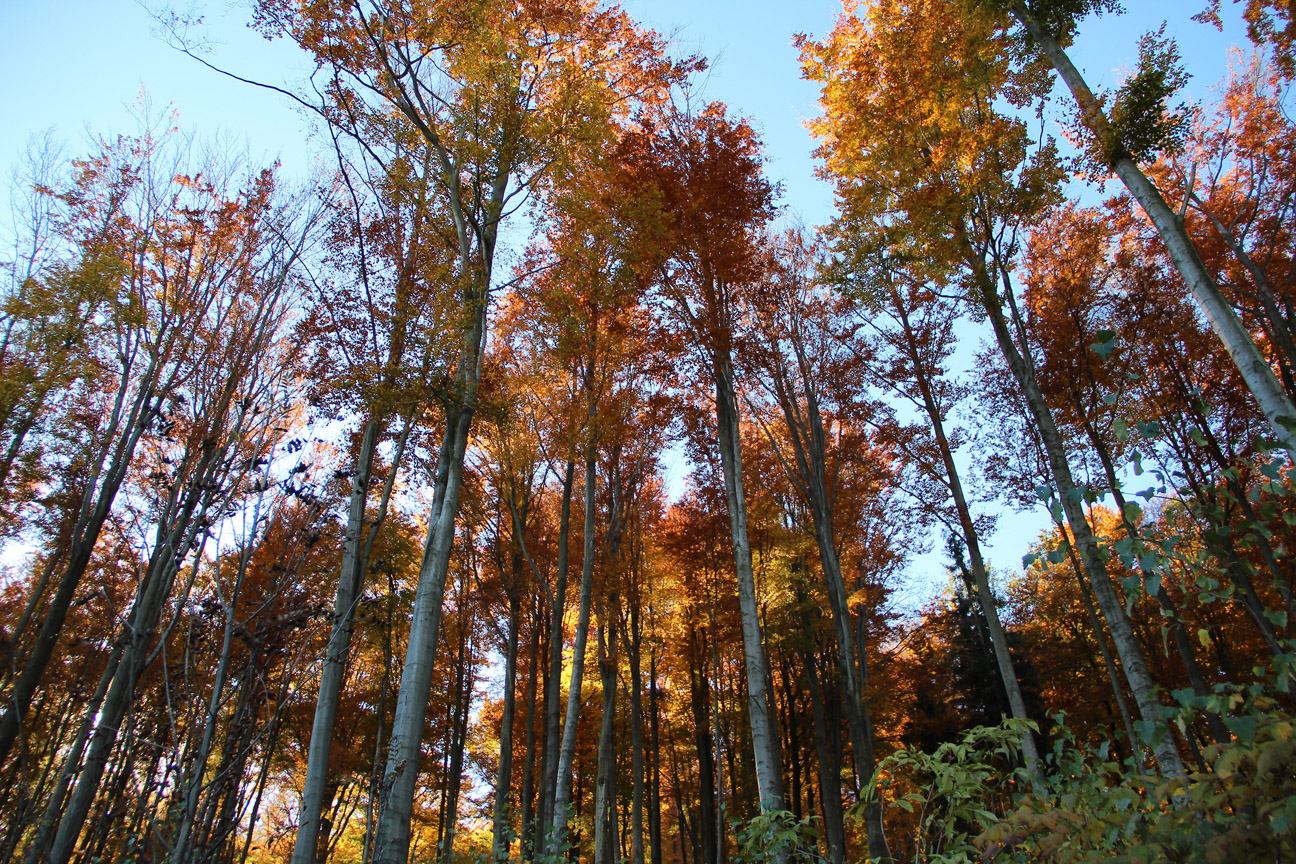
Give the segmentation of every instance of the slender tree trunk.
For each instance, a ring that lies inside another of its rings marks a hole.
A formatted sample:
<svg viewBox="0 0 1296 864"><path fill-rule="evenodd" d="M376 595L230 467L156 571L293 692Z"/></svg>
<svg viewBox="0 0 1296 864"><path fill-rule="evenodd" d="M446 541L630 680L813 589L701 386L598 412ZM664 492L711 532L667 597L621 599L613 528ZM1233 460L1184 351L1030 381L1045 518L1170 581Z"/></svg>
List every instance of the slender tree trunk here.
<svg viewBox="0 0 1296 864"><path fill-rule="evenodd" d="M999 673L1012 715L1016 719L1028 719L1024 699L990 584L979 542L979 538L944 425L943 416L932 389L932 381L927 367L918 349L918 341L905 304L896 289L891 287L891 299L902 324L907 352L941 458L945 474L944 480L953 501L969 559L977 596L989 633ZM1038 752L1034 736L1027 730L1022 736L1022 746L1029 773L1037 782L1041 775Z"/></svg>
<svg viewBox="0 0 1296 864"><path fill-rule="evenodd" d="M296 837L290 864L324 864L316 845L328 777L328 763L353 628L355 605L362 589L364 575L360 567L360 549L372 467L382 424L372 417L365 425L352 483L341 565L332 614L332 624L321 674L312 727Z"/></svg>
<svg viewBox="0 0 1296 864"><path fill-rule="evenodd" d="M783 808L783 793L777 741L770 723L770 705L766 685L767 662L764 651L748 531L738 410L734 386L732 361L727 351L721 350L714 359L712 369L716 390L716 419L737 576L747 684L747 711L750 723L760 811L765 814Z"/></svg>
<svg viewBox="0 0 1296 864"><path fill-rule="evenodd" d="M1296 344L1293 340L1292 331L1283 317L1263 267L1251 257L1243 245L1228 227L1223 224L1213 210L1209 209L1191 188L1186 193L1199 211L1206 216L1220 237L1251 277L1263 310L1269 337L1278 347L1277 358L1288 372L1296 368Z"/></svg>
<svg viewBox="0 0 1296 864"><path fill-rule="evenodd" d="M1156 599L1166 617L1177 649L1195 695L1204 699L1210 692L1181 618L1167 591L1159 574L1152 572L1151 577L1156 579L1156 589L1150 592ZM1084 424L1088 436L1102 464L1126 534L1133 541L1140 541L1140 533L1127 514L1126 503L1109 449L1087 419ZM1206 719L1212 735L1219 744L1227 743L1231 737L1218 714L1207 712ZM1150 576L1145 573L1145 580Z"/></svg>
<svg viewBox="0 0 1296 864"><path fill-rule="evenodd" d="M695 857L699 864L715 864L717 857L718 839L715 833L717 819L714 754L709 703L709 685L706 670L706 633L690 626L693 662L689 664L691 704L698 769L698 844L695 850Z"/></svg>
<svg viewBox="0 0 1296 864"><path fill-rule="evenodd" d="M819 790L824 822L824 831L832 864L844 864L846 852L840 768L830 749L827 719L815 658L812 650L808 647L812 638L807 625L807 647L803 648L801 655L811 697Z"/></svg>
<svg viewBox="0 0 1296 864"><path fill-rule="evenodd" d="M650 801L649 810L649 842L651 849L651 864L662 864L663 856L661 828L661 768L660 729L657 682L657 659L656 648L654 644L650 657L649 688L649 709L651 760Z"/></svg>
<svg viewBox="0 0 1296 864"><path fill-rule="evenodd" d="M102 702L114 677L121 654L122 646L119 641L112 651L95 691L86 705L83 717L73 744L64 760L55 786L50 795L35 834L24 858L24 864L37 864L48 848L74 776L85 752L96 717L100 712ZM10 830L16 832L16 828L11 826Z"/></svg>
<svg viewBox="0 0 1296 864"><path fill-rule="evenodd" d="M204 788L208 762L219 716L236 626L235 615L251 553L250 547L240 555L236 579L229 598L225 603L225 623L220 654L202 730L202 736L193 761L192 775L186 784L185 804L170 860L175 864L186 864L191 856L194 826L200 797ZM260 523L259 506L254 512L253 523ZM244 687L240 698L245 698L249 688Z"/></svg>
<svg viewBox="0 0 1296 864"><path fill-rule="evenodd" d="M66 864L71 859L76 841L80 835L117 738L119 729L133 698L136 685L145 670L162 611L173 584L177 568L191 547L198 521L193 518L197 503L195 499L174 521L174 527L159 540L132 610L123 640L122 654L103 702L85 761L68 804L45 860L53 864Z"/></svg>
<svg viewBox="0 0 1296 864"><path fill-rule="evenodd" d="M1185 771L1156 692L1156 688L1118 593L1111 581L1099 552L1098 542L1087 522L1082 503L1082 494L1073 481L1062 438L1026 358L1014 342L996 287L987 271L984 259L972 249L965 234L958 228L966 260L972 270L1000 349L1018 385L1042 441L1059 498L1088 579L1108 624L1115 646L1143 720L1162 731L1152 745L1160 770L1168 776L1181 776Z"/></svg>
<svg viewBox="0 0 1296 864"><path fill-rule="evenodd" d="M616 807L617 795L615 722L617 681L616 638L617 614L614 597L602 605L604 612L598 635L599 668L602 690L602 716L599 740L594 820L595 836L595 864L614 864L617 860L617 828Z"/></svg>
<svg viewBox="0 0 1296 864"><path fill-rule="evenodd" d="M456 833L460 793L463 783L463 763L474 685L472 640L467 631L471 625L470 620L463 620L460 625L462 629L459 666L462 684L459 689L460 697L456 706L457 710L452 720L450 762L447 778L444 815L441 828L442 838L438 857L441 864L450 864L454 859L453 847ZM461 614L468 616L466 608Z"/></svg>
<svg viewBox="0 0 1296 864"><path fill-rule="evenodd" d="M5 711L0 720L0 765L4 764L21 727L22 722L51 657L77 589L89 565L94 548L124 479L139 439L156 414L157 402L143 396L132 413L130 427L115 452L104 481L92 507L77 526L66 564L53 597L46 609L40 630L23 669L6 701Z"/></svg>
<svg viewBox="0 0 1296 864"><path fill-rule="evenodd" d="M365 814L365 826L361 854L361 864L370 864L376 825L376 807L380 794L384 726L386 719L391 678L393 651L393 624L395 616L396 587L394 578L389 571L388 576L386 617L384 623L383 663L376 718L375 742L371 763Z"/></svg>
<svg viewBox="0 0 1296 864"><path fill-rule="evenodd" d="M540 851L548 850L549 827L553 820L553 802L557 792L561 727L561 700L562 660L564 639L563 622L569 567L570 525L575 463L569 455L564 472L560 513L556 588L551 599L548 668L545 691L544 745L535 848Z"/></svg>
<svg viewBox="0 0 1296 864"><path fill-rule="evenodd" d="M841 678L845 694L845 711L857 781L862 795L867 797L875 769L874 746L864 691L863 656L866 649L862 641L863 615L859 616L860 639L852 636L852 616L847 603L846 592L834 543L828 514L818 515L817 511L826 506L826 502L814 501L811 509L815 512L815 532L825 583L828 590L834 633L837 640ZM879 799L874 795L865 798L863 810L870 859L890 861L890 852L884 835Z"/></svg>
<svg viewBox="0 0 1296 864"><path fill-rule="evenodd" d="M641 658L640 605L637 596L632 602L629 614L629 632L625 641L630 670L630 723L632 770L631 829L631 864L645 864L644 832L645 766L644 739L642 725L642 681Z"/></svg>
<svg viewBox="0 0 1296 864"><path fill-rule="evenodd" d="M1109 166L1143 208L1157 230L1171 260L1255 398L1273 433L1290 456L1296 452L1296 408L1236 314L1227 302L1202 262L1197 250L1179 218L1169 207L1159 191L1124 149L1099 102L1060 44L1029 11L1024 3L1019 0L1009 7L1052 64L1079 105L1081 118L1109 160Z"/></svg>
<svg viewBox="0 0 1296 864"><path fill-rule="evenodd" d="M595 512L596 446L591 442L588 446L585 460L584 523L584 546L580 592L580 601L565 721L563 726L561 748L558 754L556 783L550 835L547 848L552 854L562 849L566 839L567 825L571 817L573 769L577 728L582 700L582 682L591 611L596 531Z"/></svg>
<svg viewBox="0 0 1296 864"><path fill-rule="evenodd" d="M1068 557L1097 642L1104 661L1104 665L1115 702L1131 746L1136 753L1138 749L1138 740L1129 708L1121 681L1120 673L1104 632L1103 621L1094 604L1089 585L1085 577L1084 569L1073 546L1068 551ZM1060 542L1066 539L1066 528L1062 521L1054 521Z"/></svg>
<svg viewBox="0 0 1296 864"><path fill-rule="evenodd" d="M539 671L539 645L540 629L537 609L532 616L531 637L528 670L527 712L526 717L525 758L522 782L520 816L520 860L525 862L533 859L535 832L533 803L534 795L536 720L537 696Z"/></svg>
<svg viewBox="0 0 1296 864"><path fill-rule="evenodd" d="M471 396L449 415L438 458L433 504L414 605L406 655L391 732L383 784L383 799L375 839L374 861L378 864L406 864L409 853L414 796L420 764L422 734L428 703L450 556L454 543L456 518L462 482L464 456L474 410ZM464 353L472 349L474 362L480 358L481 329L469 340ZM459 377L475 388L475 371Z"/></svg>
<svg viewBox="0 0 1296 864"><path fill-rule="evenodd" d="M516 581L520 574L520 566L515 566L514 573L515 582L509 594L508 644L506 648L504 694L499 742L500 752L496 783L493 816L493 840L492 859L498 862L508 861L511 851L511 842L508 836L510 828L510 809L509 802L512 786L513 736L518 649L519 645L520 609L519 586Z"/></svg>

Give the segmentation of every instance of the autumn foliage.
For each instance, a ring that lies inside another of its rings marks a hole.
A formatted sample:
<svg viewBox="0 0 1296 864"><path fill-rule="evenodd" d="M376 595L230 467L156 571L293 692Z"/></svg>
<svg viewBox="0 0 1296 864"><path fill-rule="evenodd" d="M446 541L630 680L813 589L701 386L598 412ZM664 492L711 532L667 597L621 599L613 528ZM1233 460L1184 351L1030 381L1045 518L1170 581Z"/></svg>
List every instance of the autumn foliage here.
<svg viewBox="0 0 1296 864"><path fill-rule="evenodd" d="M1241 4L1252 42L1208 104L1182 106L1183 58L1162 32L1143 38L1138 67L1113 91L1092 93L1066 55L1087 16L1113 4L1056 0L848 0L830 33L796 36L804 76L821 87L820 114L807 123L836 206L831 223L810 228L785 211L756 125L736 107L699 97L705 65L611 4L580 0L259 1L251 25L309 55L317 76L293 97L316 121L320 173L295 179L203 144L156 117L69 160L48 140L17 171L0 306L0 535L8 564L0 598L0 862L556 863L1249 861L1290 859L1295 821L1296 491L1291 463L1296 394L1296 127L1291 120L1292 22L1282 3ZM1013 561L992 544L1025 524L1042 525Z"/></svg>

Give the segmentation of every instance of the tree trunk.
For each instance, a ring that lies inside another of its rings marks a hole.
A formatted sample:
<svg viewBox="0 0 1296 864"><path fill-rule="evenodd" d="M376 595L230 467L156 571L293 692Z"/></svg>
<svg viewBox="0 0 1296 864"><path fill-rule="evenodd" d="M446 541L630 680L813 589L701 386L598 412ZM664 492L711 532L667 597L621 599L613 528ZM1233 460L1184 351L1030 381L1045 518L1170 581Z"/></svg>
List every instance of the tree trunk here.
<svg viewBox="0 0 1296 864"><path fill-rule="evenodd" d="M605 604L598 636L599 667L602 690L602 716L599 739L594 819L595 837L595 864L617 864L617 811L616 744L615 725L617 680L616 641L617 614L614 596Z"/></svg>
<svg viewBox="0 0 1296 864"><path fill-rule="evenodd" d="M414 605L406 655L390 737L383 783L384 795L375 837L374 861L378 864L405 864L408 858L414 797L421 756L421 748L450 556L454 543L456 518L462 482L464 456L473 415L472 398L468 399L449 414L439 453L432 510ZM480 329L476 340L469 340L470 347L479 350ZM475 376L468 383L475 385Z"/></svg>
<svg viewBox="0 0 1296 864"><path fill-rule="evenodd" d="M1296 451L1296 408L1236 314L1208 273L1182 223L1166 203L1159 191L1124 150L1101 105L1056 39L1042 27L1021 1L1011 5L1011 11L1043 51L1079 105L1081 118L1110 160L1110 168L1122 181L1150 218L1166 248L1168 255L1255 398L1274 435L1291 457Z"/></svg>
<svg viewBox="0 0 1296 864"><path fill-rule="evenodd" d="M1144 658L1119 596L1110 579L1100 554L1097 540L1089 526L1082 505L1082 494L1073 481L1062 438L1023 351L1019 351L1010 331L996 287L987 271L984 258L974 251L960 227L958 231L966 261L971 268L999 347L1020 389L1043 445L1059 498L1087 576L1101 608L1143 720L1160 730L1151 744L1161 771L1168 776L1179 776L1185 772Z"/></svg>
<svg viewBox="0 0 1296 864"><path fill-rule="evenodd" d="M770 724L770 705L766 689L767 664L760 627L759 611L748 534L738 411L734 386L732 363L727 351L718 350L712 370L716 391L716 420L737 577L744 649L747 697L760 810L765 813L781 810L783 806L782 781L778 755L778 743Z"/></svg>
<svg viewBox="0 0 1296 864"><path fill-rule="evenodd" d="M978 601L987 625L1001 681L1004 687L1012 716L1017 719L1028 719L1021 688L992 592L987 569L980 549L978 533L964 492L952 449L944 429L942 413L933 393L931 377L918 349L917 336L913 329L906 306L896 290L891 287L891 299L902 324L906 348L940 454L945 473L945 483L951 495L969 558ZM1035 738L1028 730L1022 734L1022 746L1029 773L1038 782L1041 772Z"/></svg>
<svg viewBox="0 0 1296 864"><path fill-rule="evenodd" d="M651 650L649 680L649 710L651 758L650 802L649 807L649 842L651 849L651 864L662 864L663 856L661 828L661 767L660 762L661 756L657 680L657 658L655 645Z"/></svg>
<svg viewBox="0 0 1296 864"><path fill-rule="evenodd" d="M551 830L546 849L556 854L565 845L567 824L571 816L573 771L577 728L582 700L581 690L591 611L596 531L595 513L596 447L592 442L588 445L585 459L584 524L584 543L579 608L565 721L563 726L561 748L558 754Z"/></svg>
<svg viewBox="0 0 1296 864"><path fill-rule="evenodd" d="M631 830L631 864L645 864L644 834L645 760L642 715L642 689L640 611L640 597L636 596L632 602L629 614L629 631L624 642L627 652L630 670L630 725L632 768Z"/></svg>
<svg viewBox="0 0 1296 864"><path fill-rule="evenodd" d="M1154 596L1168 621L1177 649L1195 695L1202 699L1211 695L1182 620L1165 587L1159 573L1151 573L1151 577L1156 579L1156 589L1150 593ZM1141 539L1139 531L1127 514L1126 503L1109 449L1087 418L1084 425L1088 436L1102 464L1126 534L1133 541L1137 542ZM1212 735L1218 743L1224 744L1232 739L1218 714L1206 711L1206 719ZM1144 573L1145 582L1150 574Z"/></svg>
<svg viewBox="0 0 1296 864"><path fill-rule="evenodd" d="M355 605L362 589L364 576L360 566L360 549L372 467L382 423L372 417L365 425L352 483L341 565L332 614L332 624L321 674L308 751L307 766L299 812L299 823L290 864L324 864L316 843L328 776L328 763L345 671L345 663L352 636Z"/></svg>
<svg viewBox="0 0 1296 864"><path fill-rule="evenodd" d="M87 508L76 525L66 564L31 651L20 675L7 699L6 709L0 720L0 765L4 765L61 633L72 601L89 564L98 538L113 506L118 491L126 476L136 445L157 414L160 401L144 393L138 397L128 418L126 430L115 448L102 485L92 504L88 497L84 503ZM114 411L113 424L119 423L119 411ZM154 373L150 371L148 378L152 380Z"/></svg>
<svg viewBox="0 0 1296 864"><path fill-rule="evenodd" d="M699 805L697 823L698 834L695 860L701 864L715 864L717 857L718 839L715 833L717 821L714 751L711 729L709 684L706 669L706 630L699 631L691 625L690 630L692 661L689 665L691 706L693 718L695 746L698 767Z"/></svg>
<svg viewBox="0 0 1296 864"><path fill-rule="evenodd" d="M574 459L569 456L564 471L560 514L556 587L551 599L548 668L544 697L545 714L544 723L545 735L535 845L537 851L549 850L550 825L553 820L553 804L557 789L561 726L561 686L563 663L563 621L570 559L569 555L571 511L575 464Z"/></svg>
<svg viewBox="0 0 1296 864"><path fill-rule="evenodd" d="M525 758L522 782L520 816L519 859L525 862L533 859L535 833L533 804L534 792L534 783L536 715L539 668L539 646L540 628L538 619L538 609L533 608L528 670L527 712L526 717Z"/></svg>
<svg viewBox="0 0 1296 864"><path fill-rule="evenodd" d="M1115 702L1131 746L1137 753L1138 739L1121 681L1120 673L1104 632L1102 619L1094 605L1089 584L1085 578L1084 568L1073 546L1067 552L1080 593L1094 632L1094 638L1098 644ZM1055 522L1060 542L1066 539L1066 527L1060 520Z"/></svg>
<svg viewBox="0 0 1296 864"><path fill-rule="evenodd" d="M457 828L458 806L463 779L463 760L466 744L474 684L472 651L473 643L468 631L471 626L470 621L463 619L460 623L461 633L458 698L452 720L449 769L447 774L444 813L440 828L442 835L438 859L443 864L450 864L454 859L453 846Z"/></svg>
<svg viewBox="0 0 1296 864"><path fill-rule="evenodd" d="M497 862L507 861L511 852L511 839L507 836L510 829L509 801L512 785L513 735L518 648L519 644L520 604L518 579L521 567L515 565L514 574L515 581L509 594L508 640L505 661L504 701L502 711L499 743L500 753L498 766L493 814L493 827L492 858Z"/></svg>
<svg viewBox="0 0 1296 864"><path fill-rule="evenodd" d="M846 852L840 768L830 749L828 728L822 692L814 652L807 646L800 652L811 696L819 790L824 822L824 831L832 864L844 864ZM806 638L808 646L812 637L807 626Z"/></svg>
<svg viewBox="0 0 1296 864"><path fill-rule="evenodd" d="M178 566L190 549L201 520L193 518L198 500L191 499L156 545L124 632L121 656L98 716L85 761L45 861L55 864L67 864L82 830L117 738L120 727L133 698L136 686L147 665L154 636Z"/></svg>

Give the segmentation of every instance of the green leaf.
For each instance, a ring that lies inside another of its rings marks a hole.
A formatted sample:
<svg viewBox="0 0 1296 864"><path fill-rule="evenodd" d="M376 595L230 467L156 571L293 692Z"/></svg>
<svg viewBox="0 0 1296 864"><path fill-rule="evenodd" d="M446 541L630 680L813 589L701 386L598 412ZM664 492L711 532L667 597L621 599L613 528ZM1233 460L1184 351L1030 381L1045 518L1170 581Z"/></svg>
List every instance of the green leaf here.
<svg viewBox="0 0 1296 864"><path fill-rule="evenodd" d="M1117 346L1115 341L1103 343L1091 343L1089 347L1096 353L1103 358L1107 357L1116 350Z"/></svg>
<svg viewBox="0 0 1296 864"><path fill-rule="evenodd" d="M1235 736L1244 743L1250 745L1254 743L1258 721L1258 717L1251 715L1245 715L1236 717L1227 717L1223 718L1226 726Z"/></svg>

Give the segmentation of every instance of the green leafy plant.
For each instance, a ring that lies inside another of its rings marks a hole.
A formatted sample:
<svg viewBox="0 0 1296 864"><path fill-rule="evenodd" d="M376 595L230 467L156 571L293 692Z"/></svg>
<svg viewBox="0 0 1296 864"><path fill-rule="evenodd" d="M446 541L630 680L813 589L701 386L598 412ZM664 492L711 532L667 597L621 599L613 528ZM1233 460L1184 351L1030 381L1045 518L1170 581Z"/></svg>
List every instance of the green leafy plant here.
<svg viewBox="0 0 1296 864"><path fill-rule="evenodd" d="M779 810L762 814L747 822L735 826L737 849L731 860L737 864L765 864L770 861L783 860L790 862L826 862L819 849L819 833L815 825L819 817L799 819L790 811Z"/></svg>
<svg viewBox="0 0 1296 864"><path fill-rule="evenodd" d="M1029 788L1029 781L1021 764L1020 749L1023 732L1038 732L1033 720L1007 719L1000 726L971 728L957 741L943 744L930 753L912 749L898 750L878 764L876 784L869 784L866 801L872 800L878 786L891 794L892 805L916 816L912 840L915 861L936 864L967 864L980 860L982 851L974 841L977 836L999 822L1017 796L1018 790Z"/></svg>

